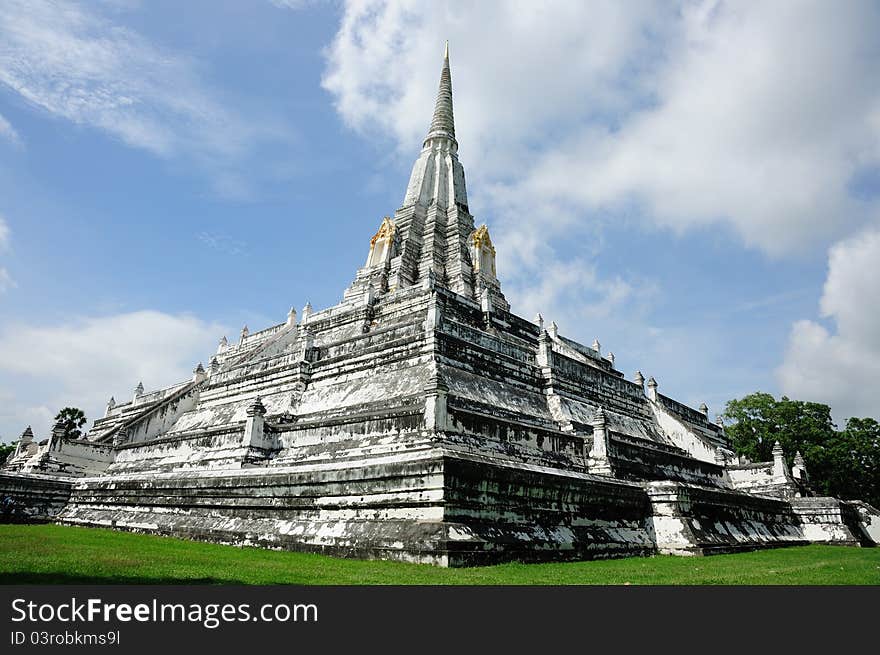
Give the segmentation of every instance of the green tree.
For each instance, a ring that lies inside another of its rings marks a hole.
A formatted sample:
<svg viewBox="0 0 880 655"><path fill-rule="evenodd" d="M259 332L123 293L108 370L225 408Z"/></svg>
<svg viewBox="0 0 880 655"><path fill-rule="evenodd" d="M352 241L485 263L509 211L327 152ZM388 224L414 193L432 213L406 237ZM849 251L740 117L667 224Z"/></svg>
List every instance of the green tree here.
<svg viewBox="0 0 880 655"><path fill-rule="evenodd" d="M876 506L880 506L880 424L874 418L850 418L847 422L845 429L837 433L827 449L827 468L823 473L824 490L839 497L849 499L862 499Z"/></svg>
<svg viewBox="0 0 880 655"><path fill-rule="evenodd" d="M790 464L797 450L803 455L812 487L817 493L847 499L862 499L875 505L880 504L880 426L875 419L849 418L845 429L838 431L832 419L830 407L824 404L793 400L784 396L778 401L769 393L758 392L728 402L723 417L732 423L726 430L736 451L754 461L769 461L772 457L771 451L775 441L779 441Z"/></svg>
<svg viewBox="0 0 880 655"><path fill-rule="evenodd" d="M70 439L77 439L83 436L81 429L87 422L85 414L81 409L73 407L65 407L59 411L55 418L55 424L61 423L64 428L64 437Z"/></svg>
<svg viewBox="0 0 880 655"><path fill-rule="evenodd" d="M799 449L807 460L807 451L817 447L823 447L835 433L835 426L832 420L830 407L823 404L792 400L784 396L778 401L769 393L757 392L741 398L728 401L723 417L734 423L726 430L737 452L754 461L769 461L772 457L771 449L778 440L789 458Z"/></svg>
<svg viewBox="0 0 880 655"><path fill-rule="evenodd" d="M15 444L10 444L0 443L0 465L2 465L9 456L15 449Z"/></svg>

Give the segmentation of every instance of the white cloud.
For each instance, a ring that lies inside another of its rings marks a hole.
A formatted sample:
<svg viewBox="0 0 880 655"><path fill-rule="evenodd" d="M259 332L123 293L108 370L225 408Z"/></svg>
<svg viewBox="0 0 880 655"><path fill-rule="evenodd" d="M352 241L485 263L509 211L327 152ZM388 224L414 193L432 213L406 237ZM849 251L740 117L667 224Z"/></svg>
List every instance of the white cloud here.
<svg viewBox="0 0 880 655"><path fill-rule="evenodd" d="M508 224L528 225L528 231L553 240L589 218L620 215L635 205L650 221L677 230L719 222L733 227L745 243L771 253L781 253L837 237L864 219L868 210L847 188L854 175L880 162L880 7L871 3L683 3L677 13L655 3L433 3L401 2L349 3L329 55L324 82L345 122L359 131L389 136L411 157L429 123L443 37L450 37L458 137L478 196Z"/></svg>
<svg viewBox="0 0 880 655"><path fill-rule="evenodd" d="M829 270L820 304L821 316L833 320L836 330L830 330L816 321L802 320L793 325L784 362L777 372L782 391L791 397L828 403L838 419L854 416L872 416L880 419L880 405L877 400L876 380L880 379L880 314L876 306L880 293L880 228L871 228L859 235L836 244L829 252Z"/></svg>
<svg viewBox="0 0 880 655"><path fill-rule="evenodd" d="M548 322L556 320L563 332L577 330L586 321L607 318L623 307L640 301L647 302L655 291L650 283L643 281L628 281L618 276L606 279L599 276L594 266L583 260L549 262L543 269L543 274L537 277L530 275L528 269L504 278L506 295L517 312L531 319L540 311Z"/></svg>
<svg viewBox="0 0 880 655"><path fill-rule="evenodd" d="M45 326L7 323L0 331L0 433L6 440L17 435L30 422L40 435L48 431L50 418L65 404L82 407L91 420L102 415L107 400L112 394L119 400L125 399L141 379L148 389L164 387L190 377L195 364L211 357L218 335L225 333L221 326L186 315L176 315L147 310L110 316L77 318L64 325Z"/></svg>
<svg viewBox="0 0 880 655"><path fill-rule="evenodd" d="M228 108L202 81L196 62L183 55L155 45L137 32L99 14L99 7L81 6L65 0L6 0L0 6L0 83L49 113L77 124L99 129L129 145L165 158L184 157L194 160L215 175L231 178L238 162L260 139L285 138L284 132L266 120L245 119Z"/></svg>
<svg viewBox="0 0 880 655"><path fill-rule="evenodd" d="M875 6L767 3L734 5L710 2L685 11L682 35L669 48L670 63L657 78L658 104L633 115L616 131L598 135L588 129L557 152L546 153L529 176L529 185L549 195L567 197L588 207L613 206L632 196L660 223L679 229L720 220L730 223L747 243L770 252L781 252L841 234L852 220L867 213L849 194L848 184L860 168L880 161L880 134L871 120L880 105L880 52L876 38L880 17Z"/></svg>
<svg viewBox="0 0 880 655"><path fill-rule="evenodd" d="M10 142L14 145L21 145L22 141L18 133L4 116L0 115L0 139L4 139Z"/></svg>

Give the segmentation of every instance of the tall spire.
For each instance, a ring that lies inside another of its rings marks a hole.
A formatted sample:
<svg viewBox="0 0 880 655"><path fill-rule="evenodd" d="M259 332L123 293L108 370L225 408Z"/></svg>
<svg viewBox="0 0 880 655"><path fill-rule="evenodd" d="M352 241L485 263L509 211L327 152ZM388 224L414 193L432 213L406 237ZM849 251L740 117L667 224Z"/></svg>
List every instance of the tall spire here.
<svg viewBox="0 0 880 655"><path fill-rule="evenodd" d="M435 137L446 137L455 141L455 134L452 97L452 88L448 46L448 40L446 46L438 91L432 120L426 140Z"/></svg>
<svg viewBox="0 0 880 655"><path fill-rule="evenodd" d="M489 289L489 305L494 312L509 310L509 305L500 290L494 267L495 253L486 229L475 230L473 217L469 211L464 169L457 156L458 144L455 136L449 51L447 42L433 116L420 153L413 166L402 204L389 221L394 235L387 242L388 251L377 250L380 241L371 242L367 263L358 273L355 281L345 293L345 298L361 301L370 297L369 293L406 288L420 283L430 288L437 284L482 304ZM378 251L381 257L374 257Z"/></svg>

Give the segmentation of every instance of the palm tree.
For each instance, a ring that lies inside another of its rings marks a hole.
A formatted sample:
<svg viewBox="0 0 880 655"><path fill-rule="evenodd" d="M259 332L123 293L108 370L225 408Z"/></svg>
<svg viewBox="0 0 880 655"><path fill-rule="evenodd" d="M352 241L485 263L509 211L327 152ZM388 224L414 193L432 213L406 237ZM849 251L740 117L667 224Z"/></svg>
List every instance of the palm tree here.
<svg viewBox="0 0 880 655"><path fill-rule="evenodd" d="M65 407L59 411L55 418L56 425L61 424L64 428L64 438L69 439L79 439L82 435L81 428L86 424L87 419L84 413L81 409L73 407Z"/></svg>

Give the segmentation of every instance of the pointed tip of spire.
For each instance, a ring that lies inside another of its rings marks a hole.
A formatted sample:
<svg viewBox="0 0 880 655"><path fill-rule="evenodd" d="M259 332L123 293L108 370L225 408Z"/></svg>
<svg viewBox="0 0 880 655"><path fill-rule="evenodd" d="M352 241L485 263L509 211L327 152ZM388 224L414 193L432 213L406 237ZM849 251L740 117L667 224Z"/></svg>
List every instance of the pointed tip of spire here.
<svg viewBox="0 0 880 655"><path fill-rule="evenodd" d="M433 117L426 140L436 136L444 137L455 142L455 133L453 112L451 76L448 53L448 40L445 47L443 64Z"/></svg>

